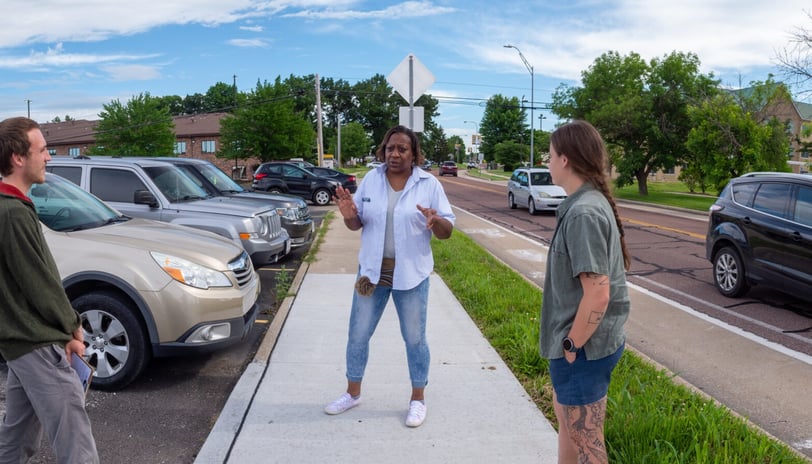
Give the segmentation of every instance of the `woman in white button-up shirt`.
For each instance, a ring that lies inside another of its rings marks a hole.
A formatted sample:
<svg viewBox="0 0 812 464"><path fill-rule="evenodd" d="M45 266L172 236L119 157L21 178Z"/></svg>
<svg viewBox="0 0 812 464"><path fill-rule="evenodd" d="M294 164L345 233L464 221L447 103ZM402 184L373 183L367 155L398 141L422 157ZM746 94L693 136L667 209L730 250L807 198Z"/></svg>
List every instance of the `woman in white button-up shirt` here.
<svg viewBox="0 0 812 464"><path fill-rule="evenodd" d="M426 415L423 389L427 386L430 355L426 337L426 320L429 277L434 265L430 244L432 234L441 240L451 237L455 218L441 184L435 177L419 168L424 161L416 133L403 126L396 126L388 131L377 151L377 158L385 163L370 171L363 179L354 196L339 186L335 199L347 227L352 230L361 229L361 246L359 256L359 276L352 303L346 356L348 385L346 393L324 409L329 414L338 414L360 404L361 384L368 358L370 339L390 297L395 304L406 349L412 389L409 411L406 418L406 425L412 427L421 425Z"/></svg>

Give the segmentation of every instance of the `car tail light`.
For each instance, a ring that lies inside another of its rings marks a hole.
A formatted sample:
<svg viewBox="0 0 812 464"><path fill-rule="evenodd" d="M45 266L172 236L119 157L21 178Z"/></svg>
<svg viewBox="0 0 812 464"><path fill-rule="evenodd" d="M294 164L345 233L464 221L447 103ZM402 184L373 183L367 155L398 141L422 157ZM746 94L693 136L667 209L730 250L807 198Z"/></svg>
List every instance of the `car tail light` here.
<svg viewBox="0 0 812 464"><path fill-rule="evenodd" d="M263 173L258 173L254 175L254 179L257 180L259 180L265 177L267 177L267 174Z"/></svg>
<svg viewBox="0 0 812 464"><path fill-rule="evenodd" d="M348 180L350 182L356 182L356 177L354 176L350 176Z"/></svg>

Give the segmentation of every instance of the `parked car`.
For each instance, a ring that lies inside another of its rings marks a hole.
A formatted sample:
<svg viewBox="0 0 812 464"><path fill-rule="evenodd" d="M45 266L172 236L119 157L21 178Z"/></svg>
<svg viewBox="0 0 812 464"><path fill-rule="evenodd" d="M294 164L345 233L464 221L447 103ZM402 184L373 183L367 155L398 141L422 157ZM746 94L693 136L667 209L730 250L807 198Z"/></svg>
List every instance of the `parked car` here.
<svg viewBox="0 0 812 464"><path fill-rule="evenodd" d="M379 161L372 161L368 163L367 163L366 167L372 169L376 168L384 164L383 162Z"/></svg>
<svg viewBox="0 0 812 464"><path fill-rule="evenodd" d="M48 172L45 184L35 184L28 193L38 213L45 238L54 257L68 298L81 316L87 360L96 369L91 387L104 390L122 389L141 374L152 358L206 352L228 346L243 339L256 318L260 281L242 247L218 235L192 228L143 219L130 219L72 183Z"/></svg>
<svg viewBox="0 0 812 464"><path fill-rule="evenodd" d="M799 174L779 173L751 173L731 180L710 209L708 232L706 236L706 257L713 265L713 280L719 292L728 297L744 296L753 285L762 285L812 301L812 176Z"/></svg>
<svg viewBox="0 0 812 464"><path fill-rule="evenodd" d="M277 193L287 193L296 195L310 201L319 206L324 206L329 204L340 181L329 178L318 176L307 170L287 162L267 162L261 164L255 172L252 189Z"/></svg>
<svg viewBox="0 0 812 464"><path fill-rule="evenodd" d="M421 167L423 170L430 171L432 167L432 163L430 160L426 160Z"/></svg>
<svg viewBox="0 0 812 464"><path fill-rule="evenodd" d="M242 199L248 199L261 204L270 204L277 212L281 219L281 224L290 237L292 249L309 244L312 240L315 230L314 223L307 204L303 199L297 196L267 192L246 190L210 161L192 158L154 158L155 160L168 162L183 170L201 187L210 194L216 196L231 196Z"/></svg>
<svg viewBox="0 0 812 464"><path fill-rule="evenodd" d="M475 169L479 167L477 163L473 162L468 162L467 165L467 169Z"/></svg>
<svg viewBox="0 0 812 464"><path fill-rule="evenodd" d="M458 175L457 171L458 169L456 163L452 161L444 161L439 168L439 175L442 176L447 175L451 175L456 177Z"/></svg>
<svg viewBox="0 0 812 464"><path fill-rule="evenodd" d="M356 176L344 173L334 169L323 167L314 167L306 168L311 172L319 176L331 178L339 181L343 187L353 193L357 190L357 181Z"/></svg>
<svg viewBox="0 0 812 464"><path fill-rule="evenodd" d="M259 206L254 203L230 197L212 197L180 169L165 162L138 158L112 158L96 157L89 159L54 157L47 165L46 170L62 176L108 203L116 209L130 216L184 225L220 234L243 246L257 267L278 261L290 252L291 245L288 233L281 226L281 221L275 209L269 206Z"/></svg>
<svg viewBox="0 0 812 464"><path fill-rule="evenodd" d="M542 168L517 168L512 174L508 184L508 205L512 210L519 206L528 208L529 214L534 215L541 211L555 211L560 203L567 198L566 191L560 186L553 184L552 177L548 169Z"/></svg>
<svg viewBox="0 0 812 464"><path fill-rule="evenodd" d="M316 166L311 163L300 159L291 159L286 161L287 162L291 163L303 168L308 169Z"/></svg>

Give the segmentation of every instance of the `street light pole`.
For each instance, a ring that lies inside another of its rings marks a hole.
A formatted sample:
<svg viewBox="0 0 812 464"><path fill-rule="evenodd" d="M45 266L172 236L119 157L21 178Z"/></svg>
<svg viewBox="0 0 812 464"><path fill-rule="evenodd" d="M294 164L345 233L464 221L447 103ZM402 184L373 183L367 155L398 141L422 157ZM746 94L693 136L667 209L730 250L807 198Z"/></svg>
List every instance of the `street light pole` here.
<svg viewBox="0 0 812 464"><path fill-rule="evenodd" d="M520 50L516 47L510 44L504 45L505 48L512 48L516 50L531 76L531 93L530 110L531 108L530 117L530 167L534 167L534 68L527 60Z"/></svg>

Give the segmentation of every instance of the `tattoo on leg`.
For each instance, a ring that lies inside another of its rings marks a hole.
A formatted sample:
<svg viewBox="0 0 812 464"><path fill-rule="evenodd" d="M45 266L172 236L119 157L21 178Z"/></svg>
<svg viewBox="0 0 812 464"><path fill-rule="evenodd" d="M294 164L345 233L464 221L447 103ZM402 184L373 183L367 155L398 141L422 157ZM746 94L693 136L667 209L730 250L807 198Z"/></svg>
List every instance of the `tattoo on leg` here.
<svg viewBox="0 0 812 464"><path fill-rule="evenodd" d="M578 464L606 463L608 460L603 431L606 411L606 397L596 402L582 406L564 406L570 437L573 444L578 453Z"/></svg>

